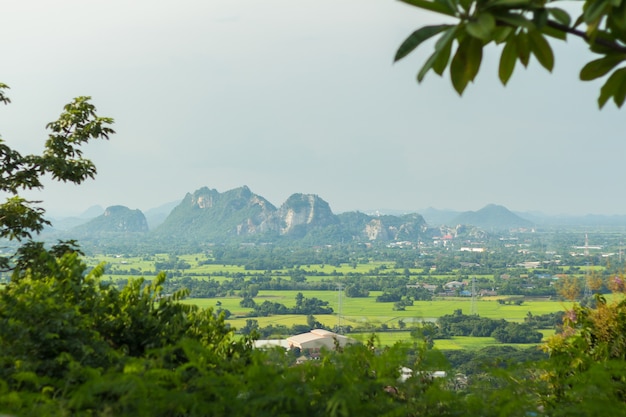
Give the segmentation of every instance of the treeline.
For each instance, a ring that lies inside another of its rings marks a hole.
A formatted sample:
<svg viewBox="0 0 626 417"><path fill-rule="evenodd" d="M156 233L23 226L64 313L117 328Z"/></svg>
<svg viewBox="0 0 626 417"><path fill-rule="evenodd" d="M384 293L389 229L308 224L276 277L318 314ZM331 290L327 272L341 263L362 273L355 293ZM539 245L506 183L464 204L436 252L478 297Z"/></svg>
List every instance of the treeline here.
<svg viewBox="0 0 626 417"><path fill-rule="evenodd" d="M267 300L260 304L255 303L251 296L245 296L239 304L243 307L253 308L253 312L247 315L250 317L264 317L272 315L286 315L291 314L296 315L333 314L333 309L328 306L329 302L321 300L315 297L309 298L304 297L302 293L298 293L295 298L297 304L291 308L287 307L283 304L276 302L271 302Z"/></svg>
<svg viewBox="0 0 626 417"><path fill-rule="evenodd" d="M432 326L432 338L436 339L441 338L449 338L453 336L492 337L501 343L538 343L542 340L543 336L537 329L536 324L529 322L520 323L508 322L503 319L499 320L481 317L477 315L464 315L461 310L455 310L454 314L441 316L437 320L437 326Z"/></svg>
<svg viewBox="0 0 626 417"><path fill-rule="evenodd" d="M210 277L202 279L190 276L178 277L169 277L163 285L166 292L170 293L183 288L189 290L189 296L193 298L211 298L242 295L251 290L257 291L300 291L313 290L336 291L341 283L347 297L368 297L371 291L384 291L378 302L397 302L403 297L409 297L415 300L428 300L432 299L432 293L426 289L406 286L412 282L404 276L388 277L372 277L349 274L341 279L335 279L308 281L298 278L279 276L275 276L269 273L247 275L240 273L234 273L227 279L219 281ZM126 285L127 280L119 280L115 283L120 286ZM294 271L290 271L291 275L297 276Z"/></svg>

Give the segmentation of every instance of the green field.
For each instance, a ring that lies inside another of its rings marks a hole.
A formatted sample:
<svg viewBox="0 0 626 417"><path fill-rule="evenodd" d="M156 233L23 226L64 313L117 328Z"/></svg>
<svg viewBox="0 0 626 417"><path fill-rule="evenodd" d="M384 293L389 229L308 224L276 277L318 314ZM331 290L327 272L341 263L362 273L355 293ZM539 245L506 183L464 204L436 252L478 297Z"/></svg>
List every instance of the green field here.
<svg viewBox="0 0 626 417"><path fill-rule="evenodd" d="M476 300L473 306L470 298L460 298L436 299L432 301L415 301L413 306L408 306L402 311L393 310L394 303L377 303L375 298L382 293L372 290L367 298L355 298L341 297L341 305L338 291L261 291L255 298L256 304L267 300L283 304L289 307L295 306L296 293L301 292L308 298L314 297L328 302L335 312L331 315L316 315L316 319L328 327L349 326L362 332L359 337L366 338L375 329L386 327L395 331L378 333L382 345L390 345L399 340L409 340L409 331L400 331L399 321L403 321L407 328L421 321L433 321L443 315L450 314L459 309L467 315L474 311L482 317L520 322L530 313L538 315L565 310L570 304L553 301L527 299L520 305L498 303L498 297L489 297ZM156 262L167 262L170 256L164 254L145 257L101 256L88 258L89 266L105 262L109 268L103 278L115 281L145 275L147 279L152 279ZM300 267L304 271L308 282L327 281L340 281L347 273L373 274L379 271L404 275L405 269L394 268L393 262L366 262L357 264L327 265L304 265ZM246 270L243 266L216 264L199 265L208 258L205 254L180 255L178 259L187 262L190 267L181 272L185 275L198 279L227 280L238 274L246 276L268 273L265 271ZM237 296L215 298L189 299L182 301L203 308L221 308L229 310L233 315L226 321L235 328L244 327L252 309L239 306L241 298ZM436 341L436 347L443 349L473 349L498 343L492 338L455 337L450 339ZM269 317L255 317L261 327L282 325L288 327L298 324L306 324L306 315L278 315ZM443 282L456 279L455 275L429 275L429 281ZM290 269L270 271L270 275L288 278ZM422 269L409 269L411 275L422 273ZM475 278L493 279L493 275L480 275Z"/></svg>
<svg viewBox="0 0 626 417"><path fill-rule="evenodd" d="M412 324L425 320L432 321L443 315L450 314L460 308L466 315L471 313L471 300L467 298L457 298L428 301L416 301L413 306L408 306L405 311L393 311L393 303L378 303L374 300L381 292L372 292L368 298L341 298L342 313L340 318L338 314L339 293L335 291L301 291L306 298L314 297L328 302L335 311L333 315L318 315L314 317L326 326L333 327L339 325L357 328L364 332L358 337L367 338L369 329L380 328L383 323L390 329L399 329L398 321L402 320L409 329ZM477 300L475 304L477 313L483 317L519 322L530 312L534 315L539 315L564 310L567 306L561 302L549 301L524 301L522 305L504 305L497 302L496 298L485 300ZM202 308L216 308L219 301L221 308L230 310L233 316L226 322L235 328L242 328L250 318L245 317L253 309L240 307L241 297L224 297L212 299L188 299L183 302L197 305ZM440 349L472 349L499 344L492 338L456 337L451 339L437 340L435 346ZM253 317L261 327L282 325L288 327L298 324L306 325L306 315L276 315L268 317ZM260 291L254 302L261 303L266 300L283 304L289 307L295 306L295 297L298 291ZM397 341L410 339L409 331L377 332L381 345L391 345ZM552 335L554 331L543 331L545 337Z"/></svg>

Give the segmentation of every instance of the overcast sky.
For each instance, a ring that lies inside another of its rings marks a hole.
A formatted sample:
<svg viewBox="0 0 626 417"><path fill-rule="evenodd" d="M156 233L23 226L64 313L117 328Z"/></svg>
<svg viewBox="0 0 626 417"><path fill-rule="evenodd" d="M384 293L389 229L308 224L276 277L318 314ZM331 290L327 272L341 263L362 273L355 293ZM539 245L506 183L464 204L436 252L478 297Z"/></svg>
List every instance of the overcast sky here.
<svg viewBox="0 0 626 417"><path fill-rule="evenodd" d="M498 48L487 51L478 79L459 99L448 79L430 73L420 86L414 77L433 46L429 43L401 63L391 63L396 49L411 32L424 24L439 23L444 19L393 0L132 0L50 0L14 1L4 3L0 31L0 81L10 85L11 105L0 108L0 133L5 141L23 153L40 152L47 136L44 125L58 116L63 105L78 95L91 95L100 115L114 117L116 134L110 141L88 145L85 152L98 166L97 178L80 186L51 184L29 197L45 200L50 213L78 214L93 205L121 205L146 210L177 199L204 186L223 192L245 184L278 207L294 192L317 194L328 202L335 213L353 210L392 209L413 212L428 207L475 211L492 202L516 211L536 210L551 214L626 214L625 170L626 144L626 114L609 104L600 112L595 104L600 84L579 82L578 71L591 56L576 38L563 45L552 41L557 60L551 75L533 62L526 71L518 66L507 88L497 82Z"/></svg>

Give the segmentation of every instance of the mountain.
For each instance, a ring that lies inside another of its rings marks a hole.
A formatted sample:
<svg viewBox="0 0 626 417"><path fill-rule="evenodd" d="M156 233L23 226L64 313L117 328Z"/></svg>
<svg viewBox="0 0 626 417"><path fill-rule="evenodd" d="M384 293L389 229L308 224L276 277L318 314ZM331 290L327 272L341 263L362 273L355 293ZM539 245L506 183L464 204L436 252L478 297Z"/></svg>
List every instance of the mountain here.
<svg viewBox="0 0 626 417"><path fill-rule="evenodd" d="M419 211L419 212L427 223L432 226L453 225L454 219L462 213L458 211L448 210L444 210L436 209L432 207L427 208Z"/></svg>
<svg viewBox="0 0 626 417"><path fill-rule="evenodd" d="M588 214L583 216L565 215L549 215L538 212L522 212L517 214L531 221L535 224L544 226L559 227L619 227L621 228L626 227L626 215L606 215Z"/></svg>
<svg viewBox="0 0 626 417"><path fill-rule="evenodd" d="M452 224L456 224L471 225L479 227L485 230L505 230L517 228L523 228L532 227L533 223L515 214L501 205L490 204L477 211L470 211L461 213L452 220Z"/></svg>
<svg viewBox="0 0 626 417"><path fill-rule="evenodd" d="M168 239L172 242L190 241L207 243L250 242L273 242L301 240L307 244L321 244L360 240L366 241L415 240L425 227L425 220L418 213L401 216L372 216L361 213L352 213L337 215L333 213L328 203L317 195L296 193L292 195L278 208L262 197L253 193L248 187L244 186L223 193L204 187L192 193L188 193L179 205L175 207L165 221L154 230L153 236L158 239Z"/></svg>
<svg viewBox="0 0 626 417"><path fill-rule="evenodd" d="M293 194L285 202L275 214L277 220L280 225L279 234L294 237L302 237L312 230L339 224L339 219L332 212L328 203L316 195L298 194Z"/></svg>
<svg viewBox="0 0 626 417"><path fill-rule="evenodd" d="M104 209L99 205L95 205L90 207L78 216L79 218L84 219L92 219L100 215L104 212Z"/></svg>
<svg viewBox="0 0 626 417"><path fill-rule="evenodd" d="M148 223L150 230L152 230L164 222L167 217L178 204L180 204L180 200L170 202L148 210L145 210L144 214Z"/></svg>
<svg viewBox="0 0 626 417"><path fill-rule="evenodd" d="M52 230L59 231L63 231L70 230L86 223L90 220L102 214L104 210L100 205L94 205L89 208L79 215L71 217L56 216L50 220L52 224Z"/></svg>
<svg viewBox="0 0 626 417"><path fill-rule="evenodd" d="M253 193L247 186L238 188L221 193L214 189L203 187L192 194L188 193L179 205L175 207L162 224L155 229L155 236L160 237L170 237L178 239L220 242L241 236L255 235L278 230L278 225L275 220L274 214L278 209L264 198Z"/></svg>
<svg viewBox="0 0 626 417"><path fill-rule="evenodd" d="M73 233L89 235L107 233L143 233L148 232L148 225L144 214L139 210L132 210L124 206L110 206L105 210L103 214L83 224L72 229Z"/></svg>
<svg viewBox="0 0 626 417"><path fill-rule="evenodd" d="M426 223L423 217L418 214L411 214L400 216L384 215L378 216L374 216L358 212L339 213L338 218L346 235L352 240L360 240L373 241L380 240L384 241L397 240L417 240L419 234L425 232L426 228Z"/></svg>

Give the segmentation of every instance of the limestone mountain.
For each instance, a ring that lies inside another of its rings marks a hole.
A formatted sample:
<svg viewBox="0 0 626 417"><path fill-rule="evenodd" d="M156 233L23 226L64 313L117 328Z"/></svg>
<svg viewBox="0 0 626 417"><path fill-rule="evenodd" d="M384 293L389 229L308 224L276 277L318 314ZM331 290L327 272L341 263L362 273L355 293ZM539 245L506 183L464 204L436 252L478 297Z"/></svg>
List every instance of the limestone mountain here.
<svg viewBox="0 0 626 417"><path fill-rule="evenodd" d="M336 225L340 222L335 214L333 214L328 203L316 195L306 194L292 194L276 213L277 219L280 225L279 234L295 237L301 237L305 235L313 229L319 229L332 225Z"/></svg>
<svg viewBox="0 0 626 417"><path fill-rule="evenodd" d="M158 240L169 239L173 242L196 242L213 243L246 242L275 242L301 240L304 244L321 244L360 240L367 241L414 240L425 226L424 218L417 214L398 216L369 216L361 213L338 215L333 213L328 203L317 195L298 193L291 195L278 209L263 197L253 193L248 187L244 186L223 193L204 187L192 193L188 193L179 205L175 207L163 223L154 230L153 235Z"/></svg>
<svg viewBox="0 0 626 417"><path fill-rule="evenodd" d="M400 216L386 215L373 216L357 212L335 215L326 201L316 195L297 193L292 195L278 208L261 196L253 193L246 185L238 188L222 192L206 187L201 188L192 193L187 193L180 203L174 207L161 224L141 238L152 245L171 245L224 244L249 242L278 244L282 242L288 244L316 245L358 241L362 242L405 240L414 241L427 230L425 221L419 213ZM126 233L125 242L132 237L127 234L135 231L148 232L148 224L144 215L138 210L133 211L120 205L107 208L104 214L71 231L93 239L93 243L101 237L116 239L114 233Z"/></svg>
<svg viewBox="0 0 626 417"><path fill-rule="evenodd" d="M351 240L382 241L405 240L417 240L418 236L426 231L427 228L426 223L421 215L417 214L409 214L401 216L386 215L374 216L359 212L340 213L338 217L344 229L349 236Z"/></svg>
<svg viewBox="0 0 626 417"><path fill-rule="evenodd" d="M192 193L188 193L179 205L175 207L162 224L155 229L155 235L162 238L172 237L177 239L218 242L223 242L233 238L244 236L257 235L278 230L278 225L275 219L276 207L264 198L253 193L246 185L223 193L204 187Z"/></svg>
<svg viewBox="0 0 626 417"><path fill-rule="evenodd" d="M133 210L124 206L119 205L108 207L101 215L83 224L72 229L73 233L83 234L122 233L143 233L148 232L148 225L145 217L141 210Z"/></svg>
<svg viewBox="0 0 626 417"><path fill-rule="evenodd" d="M532 227L533 223L515 214L503 206L490 204L477 211L470 211L461 213L452 220L451 224L460 224L477 226L485 230L506 230L510 229Z"/></svg>

